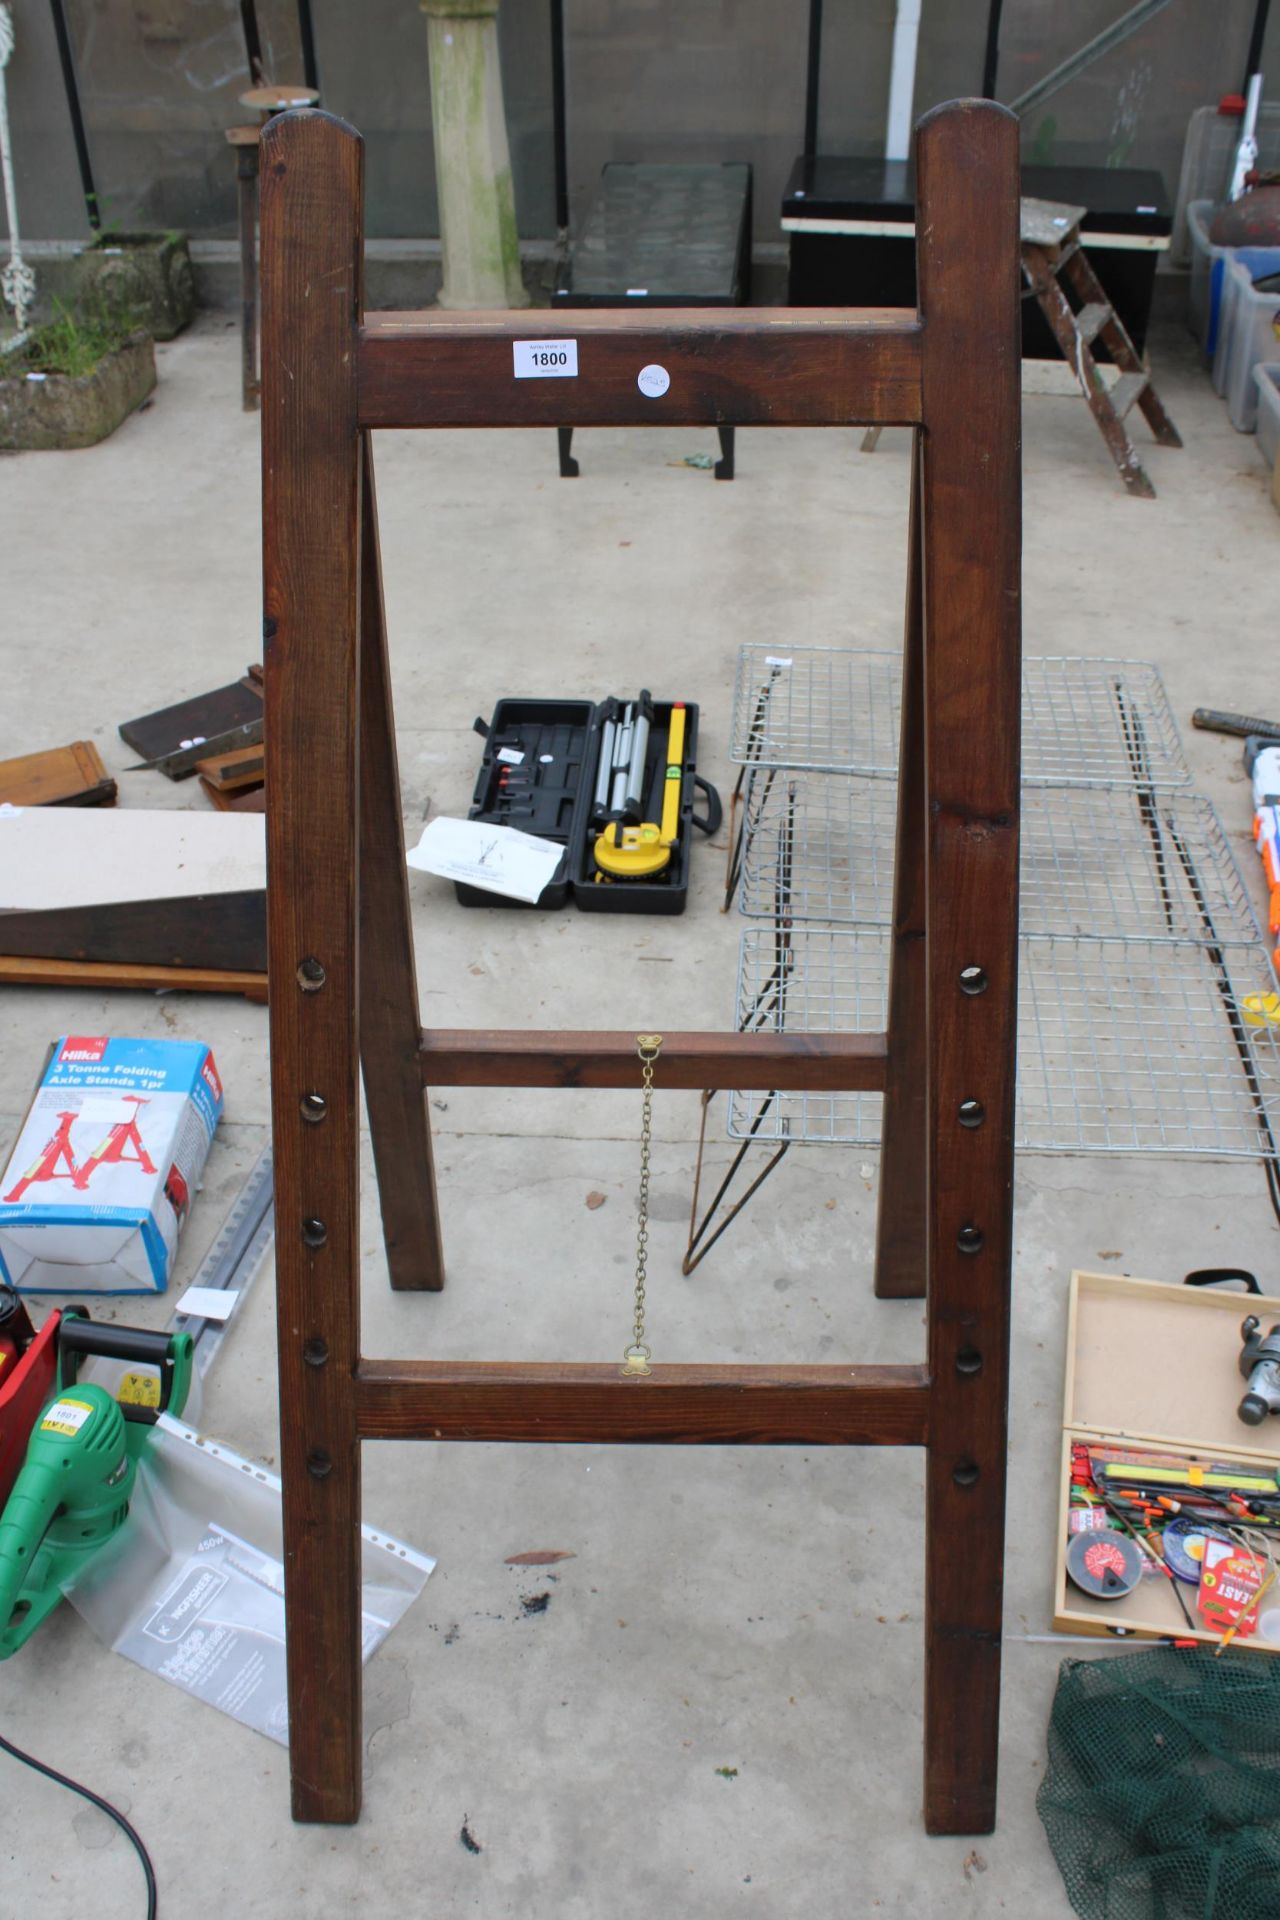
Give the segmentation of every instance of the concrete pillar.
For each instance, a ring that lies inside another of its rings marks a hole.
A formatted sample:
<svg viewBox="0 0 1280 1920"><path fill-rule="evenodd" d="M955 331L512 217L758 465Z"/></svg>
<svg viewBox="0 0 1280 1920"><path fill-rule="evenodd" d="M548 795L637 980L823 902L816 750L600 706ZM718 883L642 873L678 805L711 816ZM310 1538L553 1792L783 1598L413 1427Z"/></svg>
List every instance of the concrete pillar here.
<svg viewBox="0 0 1280 1920"><path fill-rule="evenodd" d="M443 258L443 284L438 304L453 309L524 307L530 303L521 278L496 22L499 0L419 0L427 17L434 143Z"/></svg>

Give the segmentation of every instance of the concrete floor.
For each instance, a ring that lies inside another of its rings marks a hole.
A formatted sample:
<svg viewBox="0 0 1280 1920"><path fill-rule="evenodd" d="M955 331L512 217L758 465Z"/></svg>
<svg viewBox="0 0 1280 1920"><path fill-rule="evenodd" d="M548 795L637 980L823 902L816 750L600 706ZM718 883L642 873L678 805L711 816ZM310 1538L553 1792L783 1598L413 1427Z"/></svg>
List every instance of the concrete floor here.
<svg viewBox="0 0 1280 1920"><path fill-rule="evenodd" d="M1257 1165L1024 1157L1018 1177L1006 1668L999 1831L981 1840L925 1840L921 1820L921 1471L910 1453L368 1447L365 1515L440 1557L426 1591L366 1671L366 1811L352 1831L292 1826L284 1751L104 1652L65 1606L4 1672L0 1730L125 1807L155 1854L165 1916L545 1916L931 1914L1069 1913L1034 1807L1057 1663L1073 1646L1044 1643L1049 1614L1067 1278L1074 1265L1166 1277L1230 1261L1274 1277L1278 1236ZM598 695L640 683L703 702L703 765L728 790L728 701L738 643L896 645L902 596L908 436L889 432L869 459L849 432L741 433L734 485L679 464L709 433L582 433L580 481L559 482L551 434L382 436L377 447L406 822L466 808L478 749L469 723L503 693ZM114 770L128 764L118 721L235 676L260 653L257 421L239 412L237 338L218 315L160 351L156 401L98 450L0 464L9 646L0 756L92 736ZM1183 335L1158 338L1155 365L1187 451L1143 450L1160 499L1127 499L1079 402L1035 397L1026 404L1025 639L1030 652L1116 654L1158 661L1184 726L1194 705L1276 709L1263 591L1280 535L1253 440L1235 435ZM371 1353L599 1359L619 1352L628 1333L639 1110L634 1095L450 1092L433 1100L451 1276L443 1297L391 1297L384 1285L371 1177L366 1169L365 1349ZM696 1095L658 1095L649 1299L650 1339L659 1360L920 1358L921 1308L871 1298L876 1158L827 1148L797 1152L692 1281L679 1276L697 1122ZM463 912L444 883L412 876L424 1018L444 1025L726 1026L732 1018L737 919L718 914L720 859L700 848L688 916L674 920ZM228 1110L179 1259L189 1278L267 1132L267 1012L232 998L0 990L0 1152L7 1151L48 1038L71 1029L201 1037L215 1046ZM4 1759L3 1911L57 1920L144 1910L129 1848L91 1809ZM208 1384L203 1426L246 1454L271 1462L277 1446L270 1275L254 1294ZM1256 883L1237 744L1186 728L1187 753ZM122 806L202 805L191 786L128 774ZM544 1573L507 1567L508 1554L552 1547L577 1556ZM116 1303L120 1318L162 1324L160 1301Z"/></svg>

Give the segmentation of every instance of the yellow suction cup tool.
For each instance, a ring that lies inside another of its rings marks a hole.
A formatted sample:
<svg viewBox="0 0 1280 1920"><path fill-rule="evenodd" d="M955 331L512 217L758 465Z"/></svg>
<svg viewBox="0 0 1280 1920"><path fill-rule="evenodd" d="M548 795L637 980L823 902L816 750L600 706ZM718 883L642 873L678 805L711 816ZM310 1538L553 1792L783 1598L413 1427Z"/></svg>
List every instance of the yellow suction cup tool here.
<svg viewBox="0 0 1280 1920"><path fill-rule="evenodd" d="M605 828L595 842L594 855L597 866L605 873L618 878L646 878L663 871L671 860L671 845L663 842L661 828L653 822L630 826L615 822Z"/></svg>
<svg viewBox="0 0 1280 1920"><path fill-rule="evenodd" d="M1245 1023L1253 1028L1280 1027L1280 996L1275 991L1245 995L1241 1003Z"/></svg>
<svg viewBox="0 0 1280 1920"><path fill-rule="evenodd" d="M646 879L663 871L670 863L672 849L678 839L680 804L682 788L685 717L684 703L676 703L672 710L667 743L668 763L664 785L661 823L645 822L635 826L612 821L598 836L593 846L596 866L607 876L620 879Z"/></svg>

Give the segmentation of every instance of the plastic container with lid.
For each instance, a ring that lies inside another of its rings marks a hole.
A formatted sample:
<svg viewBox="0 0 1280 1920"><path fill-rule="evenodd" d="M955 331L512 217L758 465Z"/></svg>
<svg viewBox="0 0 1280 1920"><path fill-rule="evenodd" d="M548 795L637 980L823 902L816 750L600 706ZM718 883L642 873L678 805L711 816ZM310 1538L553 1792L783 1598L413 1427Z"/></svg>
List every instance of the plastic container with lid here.
<svg viewBox="0 0 1280 1920"><path fill-rule="evenodd" d="M1258 448L1267 466L1274 470L1280 450L1280 362L1263 362L1253 366L1252 375L1257 397L1257 438Z"/></svg>
<svg viewBox="0 0 1280 1920"><path fill-rule="evenodd" d="M1188 228L1191 240L1192 260L1189 287L1189 326L1200 342L1205 359L1212 365L1216 359L1222 297L1227 263L1230 257L1242 258L1249 266L1251 280L1280 270L1280 246L1237 249L1212 244L1209 239L1209 228L1214 210L1214 202L1198 201L1188 207Z"/></svg>
<svg viewBox="0 0 1280 1920"><path fill-rule="evenodd" d="M1256 365L1276 359L1280 352L1280 289L1268 292L1255 287L1255 278L1280 275L1280 250L1273 263L1264 257L1273 253L1271 249L1240 249L1225 263L1214 366L1214 385L1226 400L1233 427L1244 433L1257 430L1257 388L1252 376Z"/></svg>
<svg viewBox="0 0 1280 1920"><path fill-rule="evenodd" d="M1223 261L1230 249L1211 245L1207 233L1215 204L1210 199L1189 203L1186 216L1190 248L1190 263L1188 321L1191 330L1199 342L1205 359L1212 361L1216 344L1218 303L1220 298Z"/></svg>
<svg viewBox="0 0 1280 1920"><path fill-rule="evenodd" d="M1163 271L1183 270L1190 264L1192 243L1189 220L1190 204L1205 201L1214 207L1227 193L1240 134L1245 101L1239 95L1225 97L1215 106L1207 105L1192 112L1189 119L1177 193L1170 247L1160 263ZM1259 168L1268 172L1280 168L1280 103L1262 101L1255 130Z"/></svg>

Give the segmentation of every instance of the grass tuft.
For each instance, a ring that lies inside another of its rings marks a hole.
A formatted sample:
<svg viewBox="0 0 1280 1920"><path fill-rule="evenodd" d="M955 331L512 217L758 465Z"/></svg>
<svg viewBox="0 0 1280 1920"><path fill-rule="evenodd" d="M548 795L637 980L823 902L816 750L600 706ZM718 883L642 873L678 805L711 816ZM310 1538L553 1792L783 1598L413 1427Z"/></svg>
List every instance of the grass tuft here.
<svg viewBox="0 0 1280 1920"><path fill-rule="evenodd" d="M0 371L20 373L35 372L80 377L91 373L108 355L118 350L138 329L138 317L134 309L100 300L83 303L74 309L55 299L55 319L32 330L26 341L0 364Z"/></svg>

